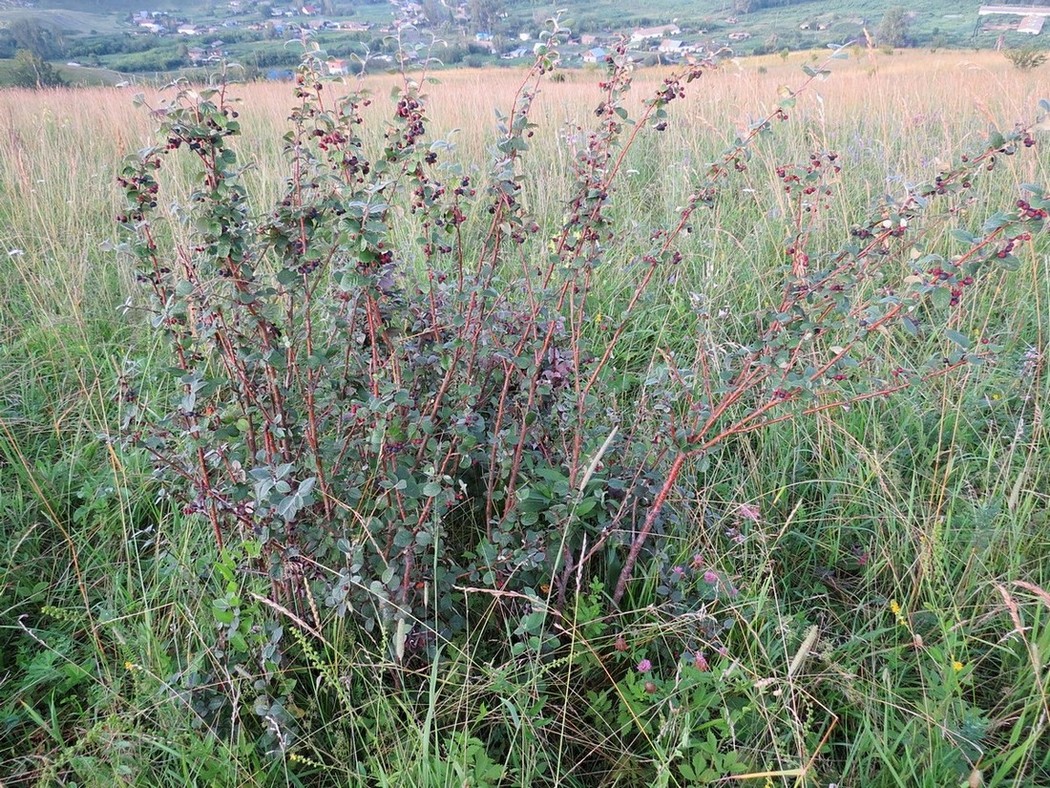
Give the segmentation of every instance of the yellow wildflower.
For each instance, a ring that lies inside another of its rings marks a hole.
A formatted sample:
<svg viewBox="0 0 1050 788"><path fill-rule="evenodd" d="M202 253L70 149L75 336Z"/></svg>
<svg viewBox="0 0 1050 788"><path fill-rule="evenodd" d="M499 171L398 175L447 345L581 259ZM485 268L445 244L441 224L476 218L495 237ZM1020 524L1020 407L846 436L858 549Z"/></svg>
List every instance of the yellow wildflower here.
<svg viewBox="0 0 1050 788"><path fill-rule="evenodd" d="M895 617L898 624L903 626L907 626L907 623L903 615L902 607L895 599L890 601L888 606L890 611Z"/></svg>

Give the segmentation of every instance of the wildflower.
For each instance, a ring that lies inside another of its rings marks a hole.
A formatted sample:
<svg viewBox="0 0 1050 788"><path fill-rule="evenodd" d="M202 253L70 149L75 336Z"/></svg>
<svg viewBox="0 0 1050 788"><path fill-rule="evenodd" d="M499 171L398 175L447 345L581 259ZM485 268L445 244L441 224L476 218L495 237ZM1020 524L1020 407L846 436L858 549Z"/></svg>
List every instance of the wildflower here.
<svg viewBox="0 0 1050 788"><path fill-rule="evenodd" d="M704 582L708 583L713 585L718 583L719 579L718 574L711 570L708 570L704 573L703 578Z"/></svg>
<svg viewBox="0 0 1050 788"><path fill-rule="evenodd" d="M637 671L641 673L649 673L652 669L652 662L648 659L642 659L637 665Z"/></svg>
<svg viewBox="0 0 1050 788"><path fill-rule="evenodd" d="M288 756L289 760L293 762L300 763L317 768L323 768L323 765L319 762L306 756L301 755L297 753L290 753Z"/></svg>
<svg viewBox="0 0 1050 788"><path fill-rule="evenodd" d="M614 650L621 652L628 650L628 645L626 640L623 634L619 634L616 639L614 645Z"/></svg>
<svg viewBox="0 0 1050 788"><path fill-rule="evenodd" d="M130 661L125 661L124 666L127 671L131 672L142 669L138 665Z"/></svg>
<svg viewBox="0 0 1050 788"><path fill-rule="evenodd" d="M644 686L645 692L649 694L653 694L657 691L657 687L655 683L651 681L647 681Z"/></svg>
<svg viewBox="0 0 1050 788"><path fill-rule="evenodd" d="M759 522L760 518L760 513L758 507L750 504L742 504L739 508L739 512L740 516L753 522Z"/></svg>
<svg viewBox="0 0 1050 788"><path fill-rule="evenodd" d="M701 569L704 563L704 560L702 555L698 553L694 555L691 561L690 566L692 569L697 570Z"/></svg>
<svg viewBox="0 0 1050 788"><path fill-rule="evenodd" d="M895 616L896 620L899 625L906 625L906 622L904 618L900 604L895 599L889 601L889 611Z"/></svg>
<svg viewBox="0 0 1050 788"><path fill-rule="evenodd" d="M696 651L694 654L694 664L696 668L702 672L706 672L710 671L710 666L704 654L700 651Z"/></svg>
<svg viewBox="0 0 1050 788"><path fill-rule="evenodd" d="M957 673L962 671L965 665L960 661L956 659L952 661L952 666L953 670Z"/></svg>
<svg viewBox="0 0 1050 788"><path fill-rule="evenodd" d="M676 566L671 570L675 580L680 580L684 576L685 572L684 567L680 566Z"/></svg>

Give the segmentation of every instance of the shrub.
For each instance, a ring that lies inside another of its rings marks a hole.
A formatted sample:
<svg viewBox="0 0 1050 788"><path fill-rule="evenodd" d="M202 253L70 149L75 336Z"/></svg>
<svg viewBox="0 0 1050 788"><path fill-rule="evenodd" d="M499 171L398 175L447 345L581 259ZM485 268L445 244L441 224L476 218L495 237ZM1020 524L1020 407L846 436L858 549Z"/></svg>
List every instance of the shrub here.
<svg viewBox="0 0 1050 788"><path fill-rule="evenodd" d="M895 6L888 9L883 16L876 34L876 40L885 47L894 48L907 46L910 42L909 30L912 19L907 10L901 6Z"/></svg>
<svg viewBox="0 0 1050 788"><path fill-rule="evenodd" d="M811 241L843 164L835 150L816 150L804 161L774 168L792 209L781 254L782 288L751 334L730 341L720 336L699 294L686 330L697 337L694 358L626 353L659 284L675 277L682 262L681 238L751 165L751 144L787 120L797 94L784 89L780 103L702 172L674 224L647 232L648 245L619 273L631 283L616 315L597 315L594 294L608 252L629 230L614 223L611 207L629 150L668 128L668 109L711 64L696 64L664 80L633 119L624 107L633 69L623 47L608 58L593 130L573 130L579 140L564 217L544 226L526 204L522 177L534 127L529 117L539 81L556 63L553 38L529 72L510 111L502 117L487 178L479 180L446 155L451 143L430 136L426 94L407 74L396 94L380 148L367 145L361 128L372 118L365 94L336 95L318 76L321 57L309 56L297 75L283 196L266 214L253 214L242 177L244 166L230 143L241 132L238 112L224 90L180 91L160 110L162 143L128 160L121 177L128 208L119 218L150 302L152 324L170 348L171 405L141 401L133 369L122 380L125 434L155 462L158 475L187 517L205 518L214 535L219 590L213 603L221 655L232 664L257 662L280 694L281 633L271 611L320 639L330 616L352 616L359 637L371 637L397 661L424 661L468 630L489 630L486 658L552 655L563 639L556 620L588 587L606 609L646 603L633 579L641 562L667 563L663 535L677 531L682 513L670 504L683 477L702 471L733 441L776 424L892 394L987 359L996 350L942 325L984 269L1014 265L1013 250L1043 224L1050 202L1039 188L1007 212L993 214L978 235L958 231L952 256L922 251L923 215L939 198L964 192L999 160L1035 143L1027 128L991 133L983 146L928 182L878 206L831 252ZM174 156L188 156L196 168L196 186L172 227L160 211L163 165ZM686 610L726 583L709 571L671 600ZM897 358L901 348L933 334L937 351L917 366ZM276 715L281 704L262 695L260 715ZM807 65L802 91L827 71Z"/></svg>
<svg viewBox="0 0 1050 788"><path fill-rule="evenodd" d="M1009 49L1004 51L1004 55L1011 64L1017 69L1021 71L1026 72L1037 68L1045 63L1047 59L1047 55L1045 51L1041 51L1031 47L1026 47L1017 49Z"/></svg>
<svg viewBox="0 0 1050 788"><path fill-rule="evenodd" d="M53 65L32 52L21 48L16 54L14 66L11 73L11 81L14 86L36 89L64 86L66 83Z"/></svg>

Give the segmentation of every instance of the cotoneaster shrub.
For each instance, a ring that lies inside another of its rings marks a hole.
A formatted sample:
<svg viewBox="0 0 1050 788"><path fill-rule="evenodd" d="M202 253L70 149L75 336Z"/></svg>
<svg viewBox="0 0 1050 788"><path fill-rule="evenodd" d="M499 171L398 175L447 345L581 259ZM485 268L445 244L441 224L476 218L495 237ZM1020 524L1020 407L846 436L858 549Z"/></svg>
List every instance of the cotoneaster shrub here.
<svg viewBox="0 0 1050 788"><path fill-rule="evenodd" d="M837 249L821 251L812 240L831 190L845 174L838 153L825 149L774 171L791 205L781 257L782 286L749 335L717 342L700 299L694 312L695 354L650 364L658 349L648 349L639 385L623 385L624 341L644 318L647 293L683 263L679 242L708 208L734 196L734 177L752 167L751 144L787 120L797 93L785 90L778 105L703 170L672 225L651 227L648 244L627 266L628 295L603 332L593 332L594 291L609 249L627 231L611 218L628 151L675 122L668 110L713 63L696 63L667 78L634 118L625 107L633 66L623 46L608 56L592 129L579 129L565 213L553 226L532 212L522 189L534 127L529 115L541 81L557 64L555 31L500 123L487 175L480 179L447 156L452 144L431 132L422 80L405 73L376 148L363 141L372 98L319 77L320 52L308 55L297 76L288 132L283 196L266 212L250 205L235 144L241 119L224 86L202 91L179 85L170 103L156 109L159 144L129 159L121 177L128 207L118 219L150 305L151 327L165 338L171 402L141 402L134 368L121 381L127 444L151 456L161 485L186 516L204 518L214 535L216 652L229 666L252 674L258 715L294 726L283 706L282 664L291 648L281 627L290 625L321 642L333 618L349 617L357 637L368 638L397 662L423 662L480 625L490 659L556 656L565 638L557 619L588 591L590 615L632 605L632 581L649 558L667 562L661 535L675 532L680 514L669 502L677 486L740 437L772 425L894 393L988 359L996 349L943 326L984 269L1015 265L1014 250L1042 228L1050 202L1039 186L1008 210L991 214L979 234L957 231L952 255L924 251L924 214L938 201L963 191L999 160L1035 144L1027 128L991 133L981 148L842 231ZM162 213L162 168L175 157L191 161L197 190L171 214ZM668 603L694 609L723 583L696 565L698 582L678 584ZM918 366L897 360L899 347L941 335L937 353ZM809 66L802 90L827 71Z"/></svg>

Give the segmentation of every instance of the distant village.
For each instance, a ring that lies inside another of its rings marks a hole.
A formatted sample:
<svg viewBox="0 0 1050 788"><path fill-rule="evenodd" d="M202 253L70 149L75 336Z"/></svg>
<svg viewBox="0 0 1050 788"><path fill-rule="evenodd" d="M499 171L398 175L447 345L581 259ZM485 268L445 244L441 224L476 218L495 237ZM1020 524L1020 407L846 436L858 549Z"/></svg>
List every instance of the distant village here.
<svg viewBox="0 0 1050 788"><path fill-rule="evenodd" d="M414 0L390 0L390 23L380 24L325 15L321 3L270 3L257 0L227 0L225 8L214 9L224 18L221 23L205 24L174 12L141 10L128 15L127 20L136 35L198 39L186 49L187 66L199 66L219 62L228 56L222 33L231 29L254 31L262 37L292 38L316 31L337 31L383 38L397 34L403 43L416 43L428 25L425 6ZM715 32L702 29L683 30L675 23L626 30L573 35L560 49L564 63L595 64L603 62L611 50L625 37L631 55L646 63L674 63L704 52L733 47L752 38L753 33L747 29L746 21L732 15L718 18ZM541 30L526 29L513 33L478 30L466 1L454 6L444 2L441 6L449 11L449 24L456 28L442 33L443 38L470 47L470 51L507 61L524 60L532 57L534 46L541 36ZM1037 34L1042 29L1043 13L1036 17L1027 16L1018 22L999 23L999 27ZM849 28L856 34L872 24L872 20L857 17L836 19L836 26ZM327 62L330 75L347 75L354 67L347 59L333 58ZM813 20L797 26L802 33L827 31L831 23ZM1017 7L981 6L980 15L1016 13ZM268 71L269 78L289 78L292 74L287 68ZM375 53L369 57L372 62L393 62L389 54ZM410 62L414 56L410 49L401 56ZM983 29L991 29L992 25L986 22Z"/></svg>
<svg viewBox="0 0 1050 788"><path fill-rule="evenodd" d="M390 0L391 22L384 25L324 16L320 4L291 5L260 3L255 0L228 0L224 20L218 24L203 24L177 12L141 10L128 15L127 20L138 35L214 38L205 44L196 44L187 49L187 65L198 66L220 61L228 55L222 37L224 30L238 29L289 38L313 31L336 31L383 36L400 33L403 41L428 25L423 5L412 0ZM591 33L571 37L562 48L563 59L570 63L594 64L604 61L609 51L626 35L631 53L640 59L651 58L664 63L674 63L692 54L750 39L752 34L744 30L726 31L721 40L712 40L705 30L697 30L686 36L676 23L638 28L625 32ZM540 30L523 30L511 37L482 30L468 34L471 19L467 2L451 9L451 20L460 25L460 38L472 48L507 61L529 59L541 34ZM345 59L333 58L327 63L331 75L347 75L353 66ZM724 20L725 25L738 25L739 19L731 17ZM268 18L260 18L258 8L269 8ZM276 77L291 76L286 70L277 70ZM378 54L373 60L391 60Z"/></svg>

